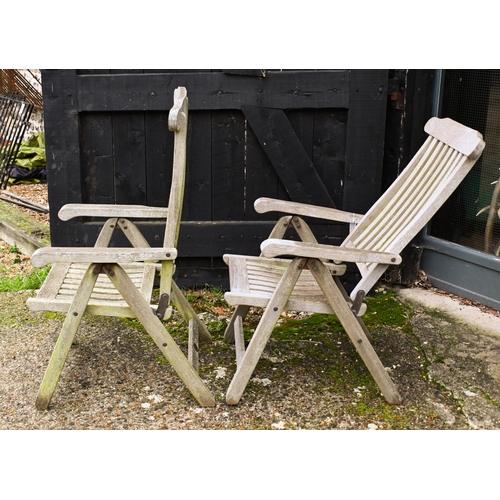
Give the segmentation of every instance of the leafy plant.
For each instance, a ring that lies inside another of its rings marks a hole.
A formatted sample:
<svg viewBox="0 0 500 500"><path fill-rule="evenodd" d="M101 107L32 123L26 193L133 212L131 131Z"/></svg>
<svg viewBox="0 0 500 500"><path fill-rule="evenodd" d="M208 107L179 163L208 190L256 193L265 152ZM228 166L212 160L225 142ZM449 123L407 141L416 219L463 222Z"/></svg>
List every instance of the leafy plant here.
<svg viewBox="0 0 500 500"><path fill-rule="evenodd" d="M497 215L500 219L499 199L500 195L500 178L492 184L496 184L494 188L490 205L482 208L475 216L478 216L488 211L488 217L485 230L484 252L490 252L493 227ZM500 256L500 241L493 249L493 253L497 256Z"/></svg>

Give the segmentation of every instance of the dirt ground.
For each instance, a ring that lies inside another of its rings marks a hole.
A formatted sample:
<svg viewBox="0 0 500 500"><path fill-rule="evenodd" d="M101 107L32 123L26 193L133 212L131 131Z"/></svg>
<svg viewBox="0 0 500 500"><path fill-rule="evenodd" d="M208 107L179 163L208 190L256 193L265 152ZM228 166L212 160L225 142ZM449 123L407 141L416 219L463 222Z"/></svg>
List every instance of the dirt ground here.
<svg viewBox="0 0 500 500"><path fill-rule="evenodd" d="M273 336L240 403L235 406L225 404L225 393L235 369L234 347L223 340L223 331L232 310L209 289L187 291L194 306L208 324L213 336L213 343L203 347L201 355L202 377L215 395L217 403L214 408L200 408L148 336L132 322L117 318L84 318L48 412L38 412L34 407L37 390L63 321L60 314L29 312L25 302L33 291L1 293L0 309L0 429L263 429L327 429L348 430L373 429L500 429L500 354L500 342L497 338L479 335L467 326L394 298L407 317L403 325L377 326L372 330L374 347L403 397L403 404L396 406L388 405L344 332L331 330L329 326L311 331L308 326L297 326L296 337ZM12 252L5 245L0 255L5 268L14 274L30 272L29 258ZM30 191L36 192L37 202L44 204L43 188L16 187L20 196L30 196ZM186 348L182 325L178 317L167 327L178 333L181 347ZM251 317L254 328L258 320L257 310ZM297 318L292 314L282 320Z"/></svg>

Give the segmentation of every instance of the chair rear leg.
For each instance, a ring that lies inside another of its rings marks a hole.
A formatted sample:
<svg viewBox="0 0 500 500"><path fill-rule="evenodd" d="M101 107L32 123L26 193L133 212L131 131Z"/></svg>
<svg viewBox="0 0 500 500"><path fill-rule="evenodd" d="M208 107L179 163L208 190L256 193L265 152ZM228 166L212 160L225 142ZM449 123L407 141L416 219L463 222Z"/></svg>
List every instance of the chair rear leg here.
<svg viewBox="0 0 500 500"><path fill-rule="evenodd" d="M142 296L123 269L118 264L104 264L103 269L126 301L136 316L187 387L201 406L215 406L215 399L213 395L206 386L175 341L170 335L159 318L153 313L149 305Z"/></svg>
<svg viewBox="0 0 500 500"><path fill-rule="evenodd" d="M199 330L198 323L194 319L190 319L189 322L188 347L188 360L198 374L199 371Z"/></svg>
<svg viewBox="0 0 500 500"><path fill-rule="evenodd" d="M68 311L41 384L39 390L35 405L38 410L45 410L47 409L58 382L67 357L91 294L98 277L101 265L98 264L89 266L81 282Z"/></svg>
<svg viewBox="0 0 500 500"><path fill-rule="evenodd" d="M235 310L227 326L225 331L224 338L226 342L231 343L235 342L235 323L239 317L243 323L250 309L250 306L242 305L238 305Z"/></svg>
<svg viewBox="0 0 500 500"><path fill-rule="evenodd" d="M187 299L182 292L176 283L172 280L171 285L171 293L172 295L171 299L175 306L183 317L186 322L193 320L197 324L200 340L201 342L212 343L212 338L204 322L200 320L198 316Z"/></svg>
<svg viewBox="0 0 500 500"><path fill-rule="evenodd" d="M351 310L334 278L330 274L325 266L318 259L310 259L308 262L308 268L315 277L325 296L335 313L338 317L347 333L388 403L393 404L400 404L402 400L396 387L392 381L375 351L372 346L365 333L365 327L360 324L360 319L355 316Z"/></svg>
<svg viewBox="0 0 500 500"><path fill-rule="evenodd" d="M226 403L233 405L238 403L263 352L274 328L304 267L307 258L295 258L286 270L276 288L274 293L266 307L261 319L244 354L239 363L235 374L231 382L226 395Z"/></svg>

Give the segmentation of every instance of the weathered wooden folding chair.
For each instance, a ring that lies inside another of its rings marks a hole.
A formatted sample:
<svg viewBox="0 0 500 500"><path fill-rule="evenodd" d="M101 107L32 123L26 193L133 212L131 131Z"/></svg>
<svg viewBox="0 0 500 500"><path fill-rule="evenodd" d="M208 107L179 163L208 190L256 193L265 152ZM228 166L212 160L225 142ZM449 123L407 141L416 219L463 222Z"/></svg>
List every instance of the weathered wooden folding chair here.
<svg viewBox="0 0 500 500"><path fill-rule="evenodd" d="M389 266L401 263L400 253L425 225L465 177L480 156L485 145L479 133L449 119L431 118L424 128L429 137L399 177L364 216L334 209L264 198L255 201L256 211L260 213L271 211L292 214L281 218L268 239L261 244L261 257L230 255L223 256L230 270L230 291L225 294L226 302L237 307L225 332L226 341L235 343L237 369L228 389L226 399L228 404L238 404L283 309L336 314L387 401L392 404L401 403L401 397L371 344L371 337L360 317L366 309L363 299ZM300 216L307 216L349 223L351 231L340 247L318 244L311 230ZM243 321L251 306L266 308L246 350L243 335ZM344 289L338 277L346 271L341 262L357 263L362 278L349 296ZM293 226L302 241L281 240L288 226Z"/></svg>
<svg viewBox="0 0 500 500"><path fill-rule="evenodd" d="M210 334L172 278L175 268L176 248L180 224L185 182L188 111L187 89L180 87L174 91L174 105L170 111L168 120L169 130L174 131L174 153L171 189L168 208L140 206L68 204L61 208L58 215L63 221L76 217L103 217L107 219L93 248L64 248L48 247L37 250L31 258L32 264L38 267L53 264L47 278L35 298L28 299L28 306L34 311L47 310L65 312L66 317L40 388L36 403L37 409L47 409L56 386L83 314L137 318L142 324L201 406L211 406L215 404L214 397L198 375L198 339L211 342ZM167 218L163 247L152 248L130 218ZM162 321L170 316L172 309L171 303L177 308L189 326L188 354L187 358L167 331ZM132 244L131 248L108 247L115 228L120 228ZM160 274L159 303L151 305L156 273Z"/></svg>

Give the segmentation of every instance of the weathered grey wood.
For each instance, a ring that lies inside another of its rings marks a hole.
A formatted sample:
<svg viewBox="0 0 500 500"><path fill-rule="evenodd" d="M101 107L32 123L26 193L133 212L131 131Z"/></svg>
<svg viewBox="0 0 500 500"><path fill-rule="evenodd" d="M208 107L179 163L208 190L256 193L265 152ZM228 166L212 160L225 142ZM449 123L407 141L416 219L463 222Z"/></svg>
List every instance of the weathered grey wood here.
<svg viewBox="0 0 500 500"><path fill-rule="evenodd" d="M54 264L36 297L32 297L27 300L28 307L34 311L48 310L67 313L89 264ZM106 275L100 274L88 302L86 310L87 314L120 317L135 317L127 303L109 280ZM130 264L122 264L124 268L146 301L151 301L156 269L156 265Z"/></svg>
<svg viewBox="0 0 500 500"><path fill-rule="evenodd" d="M124 218L119 218L118 225L127 238L131 243L133 247L140 248L146 248L150 246L149 244L142 234L133 222L128 219Z"/></svg>
<svg viewBox="0 0 500 500"><path fill-rule="evenodd" d="M226 301L231 305L243 305L265 307L279 284L291 261L290 259L269 259L262 257L256 257L233 255L225 255L224 260L229 265L231 284L231 290L225 294ZM300 275L293 291L289 298L286 308L290 310L308 310L312 312L329 313L333 312L309 270L305 269ZM329 272L340 277L345 273L346 266L327 263ZM247 311L240 311L242 318L246 316ZM226 340L232 341L232 337Z"/></svg>
<svg viewBox="0 0 500 500"><path fill-rule="evenodd" d="M364 215L346 213L342 216L341 211L265 198L255 202L256 211L267 211L273 208L286 213L348 222L353 225L352 230L341 246L355 249L379 252L400 253L427 223L461 182L478 159L478 154L484 149L484 141L478 132L448 119L431 118L426 126L426 130L435 134L430 136L401 174L371 209ZM359 290L369 290L378 281L389 265L396 262L374 260L370 257L366 262L354 259L363 277L350 295L353 299ZM277 250L272 243L263 242L264 247L268 246L266 255L270 255L273 248ZM469 157L452 146L460 146L463 151L471 153ZM302 255L299 250L291 255Z"/></svg>
<svg viewBox="0 0 500 500"><path fill-rule="evenodd" d="M231 382L226 395L226 403L233 405L238 403L262 354L277 321L286 304L294 286L304 268L307 259L303 258L296 258L288 267L267 306L247 348L244 355L240 361L235 374Z"/></svg>
<svg viewBox="0 0 500 500"><path fill-rule="evenodd" d="M193 320L198 324L198 332L201 342L212 343L212 338L204 322L200 320L198 316L185 296L174 281L172 281L172 288L171 286L172 295L171 299L186 322Z"/></svg>
<svg viewBox="0 0 500 500"><path fill-rule="evenodd" d="M167 331L161 321L153 314L149 305L142 297L128 277L125 271L118 265L115 264L108 267L104 265L104 270L110 279L126 300L138 319L144 327L170 363L179 376L201 406L215 406L215 401L214 397L189 362L174 340Z"/></svg>
<svg viewBox="0 0 500 500"><path fill-rule="evenodd" d="M188 345L188 360L191 365L196 372L200 371L199 370L199 339L198 324L193 318L189 322Z"/></svg>
<svg viewBox="0 0 500 500"><path fill-rule="evenodd" d="M172 181L168 208L120 205L91 205L73 204L64 206L59 213L61 219L66 220L76 217L102 217L106 218L94 246L85 248L47 247L33 254L31 260L34 267L54 264L37 296L28 300L28 306L33 310L52 310L66 313L66 319L42 384L36 407L46 409L59 379L62 368L83 313L100 315L137 318L145 328L199 403L204 406L214 406L214 397L198 375L198 359L199 340L210 342L211 337L206 327L193 310L189 303L173 280L185 181L188 105L186 89L180 88L174 92L174 104L169 115L169 129L174 132L174 151ZM161 321L168 318L172 310L170 303L175 303L189 327L188 357L186 357L166 330ZM129 218L149 218L160 217L165 219L165 232L164 247L152 248L135 223ZM132 248L110 247L111 241L117 228L123 233L131 244ZM161 307L151 304L155 277L159 272L160 278Z"/></svg>
<svg viewBox="0 0 500 500"><path fill-rule="evenodd" d="M104 224L96 240L95 247L102 247L104 248L109 246L110 242L118 221L118 218L109 218Z"/></svg>
<svg viewBox="0 0 500 500"><path fill-rule="evenodd" d="M36 402L36 408L39 410L47 410L59 379L77 330L80 323L89 298L98 275L99 266L89 266L80 284L78 292L74 297L58 338L40 387Z"/></svg>
<svg viewBox="0 0 500 500"><path fill-rule="evenodd" d="M76 248L52 247L44 247L37 250L30 259L34 267L42 267L55 263L87 263L92 262L97 263L118 262L122 263L167 260L174 260L177 256L177 250L174 248L105 248L94 247Z"/></svg>
<svg viewBox="0 0 500 500"><path fill-rule="evenodd" d="M401 403L401 398L395 386L369 341L362 327L360 327L359 321L353 314L338 287L322 262L316 259L312 259L308 261L308 266L315 277L318 283L343 326L356 349L381 390L383 395L390 404L397 404Z"/></svg>
<svg viewBox="0 0 500 500"><path fill-rule="evenodd" d="M235 331L236 323L240 317L243 322L247 315L250 308L249 306L242 305L238 300L237 306L227 326L225 331L224 338L226 342L231 343L235 342Z"/></svg>
<svg viewBox="0 0 500 500"><path fill-rule="evenodd" d="M424 127L425 132L454 149L473 160L477 160L482 153L484 146L482 135L478 132L470 128L460 124L448 118L431 118Z"/></svg>
<svg viewBox="0 0 500 500"><path fill-rule="evenodd" d="M360 300L373 287L387 267L401 262L400 253L417 234L456 188L471 169L484 147L482 136L475 131L448 119L442 120L433 117L425 127L430 136L403 172L364 216L323 207L263 198L255 202L255 211L262 213L272 210L289 214L280 218L267 240L262 243L260 257L227 254L223 257L229 267L231 290L225 294L227 302L237 307L225 332L225 339L240 344L236 354L238 367L225 398L230 405L238 402L271 334L282 308L336 314L388 402L395 405L401 402L401 397L370 343L371 336L360 317L366 310L366 305L355 300L359 293ZM302 216L335 220L350 224L351 232L340 246L320 244ZM240 324L251 306L266 308L246 351L241 347ZM349 297L338 277L341 273L327 262L356 262L362 278ZM288 227L294 227L302 241L283 240ZM280 256L295 256L295 260L276 258ZM297 266L306 268L296 275Z"/></svg>
<svg viewBox="0 0 500 500"><path fill-rule="evenodd" d="M329 259L340 262L370 262L384 264L401 264L401 258L398 254L386 252L371 251L355 248L335 247L327 245L316 244L308 242L299 242L287 240L268 239L261 244L261 248L262 254L266 257L275 257L280 255L307 256L323 259Z"/></svg>
<svg viewBox="0 0 500 500"><path fill-rule="evenodd" d="M245 352L245 346L243 324L243 317L239 314L235 316L234 325L234 338L236 357L236 361L237 367L241 365Z"/></svg>
<svg viewBox="0 0 500 500"><path fill-rule="evenodd" d="M319 218L340 222L355 223L359 222L364 215L351 213L336 209L301 203L267 198L258 198L254 203L254 208L259 213L265 213L270 211L274 211L303 216Z"/></svg>
<svg viewBox="0 0 500 500"><path fill-rule="evenodd" d="M167 218L168 214L168 207L152 207L135 205L103 204L78 204L74 203L65 205L58 211L58 216L61 220L66 221L76 217L103 217L107 218L111 217L152 218Z"/></svg>

